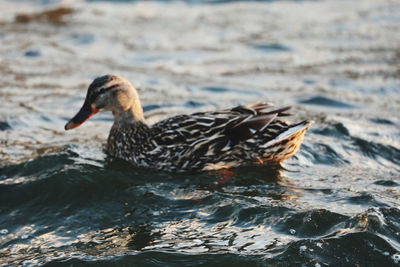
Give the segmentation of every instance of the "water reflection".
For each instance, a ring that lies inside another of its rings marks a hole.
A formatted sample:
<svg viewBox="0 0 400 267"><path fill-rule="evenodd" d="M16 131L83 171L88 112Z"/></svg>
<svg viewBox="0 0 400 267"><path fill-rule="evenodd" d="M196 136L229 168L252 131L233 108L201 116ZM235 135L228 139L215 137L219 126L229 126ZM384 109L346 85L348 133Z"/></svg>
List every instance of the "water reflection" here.
<svg viewBox="0 0 400 267"><path fill-rule="evenodd" d="M124 1L75 1L0 1L0 8L8 11L0 19L0 70L2 74L0 116L0 265L84 264L125 265L224 265L296 265L318 266L369 265L396 266L399 262L399 166L400 152L399 89L398 4L390 0L341 1L340 6L334 1L220 1L215 5L156 2ZM277 106L292 105L295 119L313 119L315 123L306 136L300 151L280 167L247 167L233 170L230 179L218 172L175 174L135 168L125 162L107 160L102 148L112 123L111 115L101 115L67 136L62 126L83 101L88 84L93 78L106 73L114 73L129 78L138 89L145 108L145 117L149 123L178 114L210 110L261 101L274 102Z"/></svg>

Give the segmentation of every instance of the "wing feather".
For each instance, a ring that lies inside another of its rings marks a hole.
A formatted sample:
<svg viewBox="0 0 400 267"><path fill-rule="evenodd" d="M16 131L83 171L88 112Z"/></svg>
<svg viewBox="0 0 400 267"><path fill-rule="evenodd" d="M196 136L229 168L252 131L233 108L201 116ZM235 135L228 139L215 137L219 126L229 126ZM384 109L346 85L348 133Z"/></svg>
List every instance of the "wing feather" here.
<svg viewBox="0 0 400 267"><path fill-rule="evenodd" d="M160 146L180 146L183 154L189 154L199 157L207 155L208 156L215 154L221 151L227 152L240 142L250 139L258 134L265 134L269 126L277 117L289 115L286 113L291 107L280 108L275 110L271 109L272 105L264 103L257 103L252 105L242 106L238 106L231 109L211 112L201 112L188 115L179 115L157 123L152 127L155 134L153 140Z"/></svg>

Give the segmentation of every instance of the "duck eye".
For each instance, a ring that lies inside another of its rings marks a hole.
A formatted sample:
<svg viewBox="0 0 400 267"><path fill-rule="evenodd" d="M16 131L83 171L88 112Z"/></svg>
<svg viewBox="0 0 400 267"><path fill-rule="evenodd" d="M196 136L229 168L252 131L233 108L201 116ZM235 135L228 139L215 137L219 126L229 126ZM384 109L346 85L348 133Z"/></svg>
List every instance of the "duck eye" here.
<svg viewBox="0 0 400 267"><path fill-rule="evenodd" d="M109 89L107 88L103 88L99 90L98 94L102 94L107 90Z"/></svg>

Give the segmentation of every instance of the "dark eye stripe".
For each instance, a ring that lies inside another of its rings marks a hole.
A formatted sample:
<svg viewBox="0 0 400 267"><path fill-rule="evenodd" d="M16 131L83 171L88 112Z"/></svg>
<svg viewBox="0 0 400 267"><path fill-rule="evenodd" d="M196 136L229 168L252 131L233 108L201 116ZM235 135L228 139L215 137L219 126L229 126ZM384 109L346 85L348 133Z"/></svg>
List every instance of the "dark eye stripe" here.
<svg viewBox="0 0 400 267"><path fill-rule="evenodd" d="M111 90L117 87L120 87L118 86L120 85L117 84L113 85L109 87L104 89L105 90Z"/></svg>
<svg viewBox="0 0 400 267"><path fill-rule="evenodd" d="M102 89L98 91L97 96L104 93L105 92L113 89L118 87L119 85L117 84L115 85L113 85L109 87L103 88Z"/></svg>
<svg viewBox="0 0 400 267"><path fill-rule="evenodd" d="M109 90L113 90L112 89L117 87L120 85L116 84L114 85L113 85L109 87L103 88L98 91L91 96L90 99L91 97L91 102L92 102L100 95L104 93Z"/></svg>

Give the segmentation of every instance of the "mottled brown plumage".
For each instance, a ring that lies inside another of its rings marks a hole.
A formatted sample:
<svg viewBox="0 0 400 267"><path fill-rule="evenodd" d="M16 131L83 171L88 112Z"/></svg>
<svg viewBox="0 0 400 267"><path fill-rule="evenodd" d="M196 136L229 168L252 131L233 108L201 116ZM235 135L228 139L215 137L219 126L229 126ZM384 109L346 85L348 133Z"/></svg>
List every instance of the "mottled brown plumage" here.
<svg viewBox="0 0 400 267"><path fill-rule="evenodd" d="M288 115L289 107L274 110L270 104L255 104L217 111L196 113L188 115L178 115L149 126L143 121L143 113L137 93L131 83L120 76L108 75L95 79L89 87L85 102L78 114L66 124L65 129L71 129L77 127L101 109L112 111L115 120L109 135L107 145L107 152L111 157L126 160L137 166L153 168L169 171L176 171L211 170L253 164L259 164L278 163L292 156L299 148L305 132L312 122L306 121L290 125L280 118Z"/></svg>

